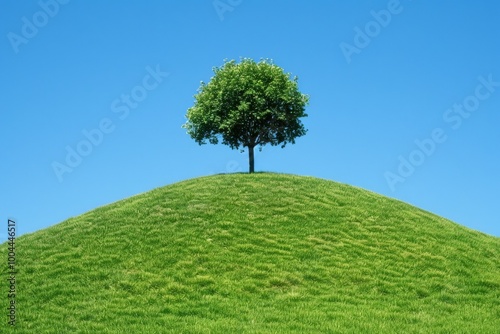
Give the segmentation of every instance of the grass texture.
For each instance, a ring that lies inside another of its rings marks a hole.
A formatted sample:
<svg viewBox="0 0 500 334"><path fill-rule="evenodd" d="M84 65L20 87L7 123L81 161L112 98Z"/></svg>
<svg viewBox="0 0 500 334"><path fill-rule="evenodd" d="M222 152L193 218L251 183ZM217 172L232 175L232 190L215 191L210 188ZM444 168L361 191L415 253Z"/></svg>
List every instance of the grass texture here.
<svg viewBox="0 0 500 334"><path fill-rule="evenodd" d="M268 173L218 175L188 180L151 191L99 208L46 229L17 238L17 325L13 328L7 325L7 279L1 280L5 319L0 326L0 332L41 333L500 333L500 239L477 232L409 205L356 187L316 178ZM1 244L0 253L7 263L7 244ZM2 278L8 277L5 263L2 267Z"/></svg>

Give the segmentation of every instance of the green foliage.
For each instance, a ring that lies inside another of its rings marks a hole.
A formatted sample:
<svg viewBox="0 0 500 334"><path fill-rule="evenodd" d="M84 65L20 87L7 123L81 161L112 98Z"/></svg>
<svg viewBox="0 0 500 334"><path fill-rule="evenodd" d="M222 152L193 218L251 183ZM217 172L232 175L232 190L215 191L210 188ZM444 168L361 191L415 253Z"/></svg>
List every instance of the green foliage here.
<svg viewBox="0 0 500 334"><path fill-rule="evenodd" d="M471 230L409 205L355 187L315 178L263 173L221 175L184 181L105 206L38 232L17 238L17 324L14 333L357 333L497 333L500 325L500 239ZM1 268L0 292L7 293L7 267L5 263ZM7 260L7 245L2 243L0 250L1 258ZM10 333L5 316L0 332Z"/></svg>
<svg viewBox="0 0 500 334"><path fill-rule="evenodd" d="M258 62L245 58L238 64L233 60L225 62L223 66L214 68L214 75L208 84L202 82L195 97L195 105L188 110L186 115L187 121L183 126L194 140L201 145L206 143L217 144L221 138L223 144L227 145L234 149L248 148L252 153L254 147L269 144L274 146L279 145L285 147L287 143L295 143L295 138L305 135L306 131L300 119L307 116L305 110L309 97L299 92L297 77L292 78L279 67L268 60Z"/></svg>

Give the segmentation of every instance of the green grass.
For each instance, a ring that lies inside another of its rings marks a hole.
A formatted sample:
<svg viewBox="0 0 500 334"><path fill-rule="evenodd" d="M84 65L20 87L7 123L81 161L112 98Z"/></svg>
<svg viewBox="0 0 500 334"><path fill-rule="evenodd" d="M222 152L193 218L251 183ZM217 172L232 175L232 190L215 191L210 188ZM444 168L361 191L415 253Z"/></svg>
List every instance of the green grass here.
<svg viewBox="0 0 500 334"><path fill-rule="evenodd" d="M265 173L220 175L189 180L164 187L97 209L54 226L17 239L17 322L14 332L23 333L500 333L500 239L474 231L404 203L351 186L309 177ZM6 312L7 281L3 278L0 287ZM7 262L6 243L0 246L0 254ZM2 278L7 276L6 266L2 265ZM5 319L0 328L9 330Z"/></svg>

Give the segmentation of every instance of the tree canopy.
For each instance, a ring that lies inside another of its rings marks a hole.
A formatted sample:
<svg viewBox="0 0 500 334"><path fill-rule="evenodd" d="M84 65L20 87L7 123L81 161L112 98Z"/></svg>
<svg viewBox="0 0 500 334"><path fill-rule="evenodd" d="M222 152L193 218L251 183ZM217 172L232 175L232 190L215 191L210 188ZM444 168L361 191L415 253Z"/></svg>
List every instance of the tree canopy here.
<svg viewBox="0 0 500 334"><path fill-rule="evenodd" d="M223 66L213 68L214 74L209 83L201 83L195 98L194 106L188 109L186 116L187 121L183 126L191 137L200 145L208 143L216 144L221 140L222 144L228 145L233 149L242 149L247 148L249 152L249 173L254 172L254 147L261 147L267 144L285 147L287 143L295 144L295 138L305 135L306 131L300 119L307 116L305 109L310 97L299 92L297 77L293 77L270 60L262 60L258 62L244 57L238 64L235 60L225 61Z"/></svg>

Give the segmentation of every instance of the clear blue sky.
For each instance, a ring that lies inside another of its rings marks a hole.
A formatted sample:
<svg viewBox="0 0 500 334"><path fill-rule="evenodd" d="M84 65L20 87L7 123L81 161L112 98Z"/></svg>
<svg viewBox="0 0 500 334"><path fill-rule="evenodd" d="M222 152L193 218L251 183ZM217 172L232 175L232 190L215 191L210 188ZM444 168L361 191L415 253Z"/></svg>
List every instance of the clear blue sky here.
<svg viewBox="0 0 500 334"><path fill-rule="evenodd" d="M256 153L256 170L309 175L355 185L414 205L480 231L500 237L500 130L500 4L496 1L283 1L219 0L179 1L108 1L56 0L26 1L3 0L0 5L1 51L1 123L0 206L1 218L0 237L5 241L8 218L16 218L19 235L36 231L92 209L158 187L186 179L222 172L247 171L247 155L222 145L197 145L181 127L201 80L209 81L213 67L222 65L224 59L269 58L298 78L301 91L311 96L304 123L309 133L284 149L267 147ZM68 149L86 156L70 156L67 163Z"/></svg>

